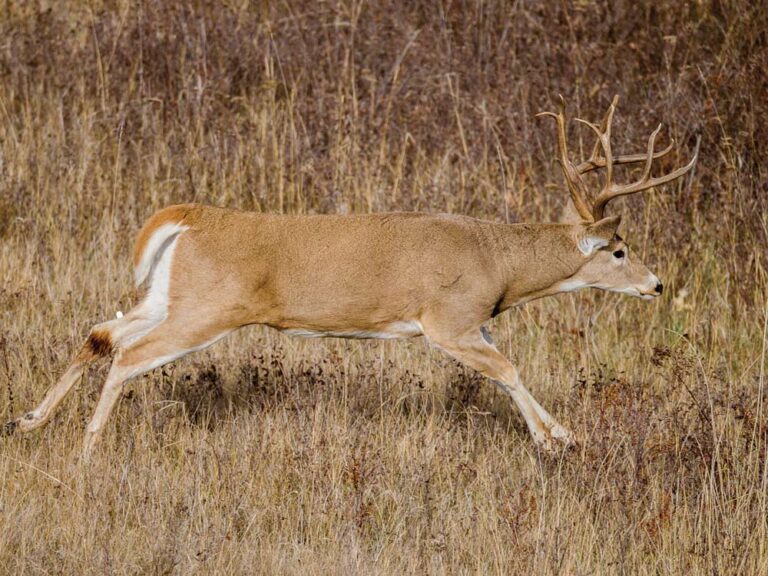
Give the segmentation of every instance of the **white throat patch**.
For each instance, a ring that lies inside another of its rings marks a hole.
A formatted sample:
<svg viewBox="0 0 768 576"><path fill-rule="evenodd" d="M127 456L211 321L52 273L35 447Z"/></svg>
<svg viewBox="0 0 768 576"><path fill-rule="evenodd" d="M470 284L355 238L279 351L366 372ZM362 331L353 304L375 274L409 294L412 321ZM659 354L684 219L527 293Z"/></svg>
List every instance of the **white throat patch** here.
<svg viewBox="0 0 768 576"><path fill-rule="evenodd" d="M568 279L561 282L556 285L557 292L561 293L568 292L572 292L584 288L589 287L589 284L581 280L575 279Z"/></svg>

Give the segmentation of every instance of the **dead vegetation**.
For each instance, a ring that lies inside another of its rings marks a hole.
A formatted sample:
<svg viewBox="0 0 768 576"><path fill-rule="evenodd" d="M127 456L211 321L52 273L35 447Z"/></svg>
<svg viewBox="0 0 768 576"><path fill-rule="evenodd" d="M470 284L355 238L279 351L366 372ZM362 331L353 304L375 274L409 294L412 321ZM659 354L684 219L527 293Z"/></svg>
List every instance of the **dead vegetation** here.
<svg viewBox="0 0 768 576"><path fill-rule="evenodd" d="M555 219L566 196L554 158L554 131L532 116L563 92L576 116L598 118L615 92L623 98L614 140L621 150L663 121L680 147L658 169L679 165L701 133L701 156L692 179L616 204L628 215L626 237L665 281L665 298L652 304L601 293L564 296L530 305L497 319L491 329L536 396L581 439L578 450L559 459L536 454L512 405L491 386L419 341L400 343L307 342L256 329L238 334L208 351L131 382L93 465L84 470L77 461L82 435L107 367L93 368L53 422L39 433L0 439L0 565L4 573L119 574L257 573L756 574L768 572L768 417L765 406L768 191L765 142L768 138L768 19L759 4L735 1L574 3L468 2L189 2L4 3L0 18L0 421L34 404L77 349L90 326L133 303L129 262L132 236L152 210L172 202L197 201L260 210L321 213L392 210L450 211L510 222ZM586 157L591 135L578 131Z"/></svg>

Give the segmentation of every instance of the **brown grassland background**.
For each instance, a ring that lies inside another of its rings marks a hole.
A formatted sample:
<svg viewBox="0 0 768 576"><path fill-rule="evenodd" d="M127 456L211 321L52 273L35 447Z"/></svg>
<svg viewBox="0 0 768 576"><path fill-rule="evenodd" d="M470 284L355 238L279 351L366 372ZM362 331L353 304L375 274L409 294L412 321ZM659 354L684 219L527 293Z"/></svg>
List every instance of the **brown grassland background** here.
<svg viewBox="0 0 768 576"><path fill-rule="evenodd" d="M678 144L657 170L684 163L701 133L701 157L691 178L615 203L608 210L625 214L623 236L665 282L664 296L652 303L595 291L560 296L514 309L493 322L490 329L535 396L580 438L578 450L554 457L537 453L514 406L491 385L418 339L406 342L308 341L255 327L129 384L90 466L79 463L82 436L107 371L106 363L93 366L50 424L39 432L0 439L0 574L768 574L768 409L765 405L768 226L768 12L759 1L563 2L451 0L373 1L23 2L0 1L0 421L18 416L41 399L93 325L136 303L129 261L134 233L154 210L171 203L195 201L259 211L335 213L398 210L456 212L499 221L545 221L557 219L567 197L555 158L554 123L533 117L565 95L571 115L599 119L615 92L621 96L613 144L623 152L643 150L648 133L661 121ZM572 156L589 154L591 134L571 124Z"/></svg>

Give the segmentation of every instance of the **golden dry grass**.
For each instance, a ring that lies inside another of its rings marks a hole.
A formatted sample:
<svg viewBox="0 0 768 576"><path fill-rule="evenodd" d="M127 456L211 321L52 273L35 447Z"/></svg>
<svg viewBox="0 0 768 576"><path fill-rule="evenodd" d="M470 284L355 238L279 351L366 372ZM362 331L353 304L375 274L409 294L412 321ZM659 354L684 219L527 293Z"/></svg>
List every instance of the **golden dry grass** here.
<svg viewBox="0 0 768 576"><path fill-rule="evenodd" d="M622 95L615 144L626 150L663 120L681 146L665 168L685 157L697 132L703 135L701 159L692 179L615 205L627 214L625 237L666 283L665 298L650 304L614 295L584 293L553 298L512 311L492 323L495 337L539 400L579 435L580 448L559 458L537 454L515 409L485 381L418 341L392 343L297 340L262 329L245 330L210 349L130 383L92 464L79 464L80 444L107 368L94 366L48 427L30 435L0 438L0 572L12 574L526 574L764 574L768 572L768 412L765 403L768 206L765 143L768 132L766 15L747 2L612 4L361 2L193 3L126 2L54 5L5 2L0 16L0 420L14 417L38 402L94 324L135 303L128 258L133 235L153 210L173 202L196 201L260 210L328 212L402 210L452 211L512 222L556 219L565 197L553 156L552 126L532 119L562 91L581 116L597 117L615 91Z"/></svg>

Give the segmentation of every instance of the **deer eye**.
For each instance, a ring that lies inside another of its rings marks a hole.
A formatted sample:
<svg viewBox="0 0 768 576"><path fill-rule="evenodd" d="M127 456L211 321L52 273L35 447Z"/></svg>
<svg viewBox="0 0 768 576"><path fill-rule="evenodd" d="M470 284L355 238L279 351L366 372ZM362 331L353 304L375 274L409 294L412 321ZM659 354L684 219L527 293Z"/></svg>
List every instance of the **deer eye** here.
<svg viewBox="0 0 768 576"><path fill-rule="evenodd" d="M623 258L625 255L625 251L620 249L613 252L613 256L619 259Z"/></svg>

